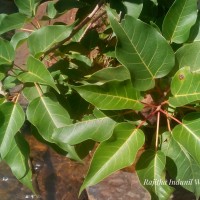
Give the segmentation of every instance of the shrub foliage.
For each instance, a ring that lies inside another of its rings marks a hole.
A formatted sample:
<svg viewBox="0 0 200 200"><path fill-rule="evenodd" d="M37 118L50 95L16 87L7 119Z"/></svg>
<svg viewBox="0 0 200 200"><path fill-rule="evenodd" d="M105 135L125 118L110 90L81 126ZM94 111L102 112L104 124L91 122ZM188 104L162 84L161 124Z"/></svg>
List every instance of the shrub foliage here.
<svg viewBox="0 0 200 200"><path fill-rule="evenodd" d="M14 0L19 12L11 14L0 14L0 73L1 87L0 110L0 160L7 163L18 180L35 192L31 182L32 174L29 162L29 146L21 132L22 125L27 121L36 129L38 134L51 146L61 150L71 159L81 162L93 147L97 144L87 175L80 189L80 193L86 188L99 182L114 172L133 164L135 160L139 150L143 152L136 165L136 171L141 183L150 194L152 199L168 200L175 188L170 184L170 180L178 181L181 186L194 193L197 199L200 195L200 188L197 183L200 178L200 104L200 42L198 0L105 0L100 0L95 2L88 0L64 0L43 2L39 0ZM29 49L25 65L17 65L17 53L21 47ZM74 22L69 24L59 18L71 12L76 14ZM45 12L42 18L38 20L37 13L42 4ZM27 105L22 104L21 97L26 98ZM6 37L10 31L15 31L10 38ZM190 184L185 184L190 180Z"/></svg>

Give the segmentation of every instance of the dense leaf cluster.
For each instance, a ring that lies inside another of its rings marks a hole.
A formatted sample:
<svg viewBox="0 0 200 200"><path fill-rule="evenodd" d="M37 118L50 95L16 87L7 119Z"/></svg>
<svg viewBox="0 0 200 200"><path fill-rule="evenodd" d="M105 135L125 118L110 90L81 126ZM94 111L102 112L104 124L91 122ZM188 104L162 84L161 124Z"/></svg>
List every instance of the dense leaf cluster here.
<svg viewBox="0 0 200 200"><path fill-rule="evenodd" d="M174 190L173 185L169 184L171 180L178 181L182 187L194 193L198 199L200 195L200 188L195 180L200 180L200 109L199 105L200 97L200 33L198 5L198 0L124 0L119 1L111 0L94 2L89 0L71 0L47 1L44 8L45 12L40 20L37 16L38 8L44 5L41 0L14 0L19 12L11 14L0 14L0 73L1 87L0 110L0 161L4 160L10 167L17 179L35 192L31 181L32 175L29 159L29 146L21 132L22 125L28 122L37 130L35 134L39 134L48 144L72 159L80 162L90 151L97 144L88 173L79 192L86 188L99 182L114 172L133 164L140 149L144 151L136 165L136 170L141 183L149 192L153 199L169 199ZM23 47L28 49L28 55L25 63L19 66L16 61L18 50ZM72 11L76 16L74 22L69 24L59 18ZM14 34L8 39L5 35L14 30ZM21 97L26 99L26 105L22 104ZM192 184L186 184L190 179ZM14 87L17 92L12 93ZM146 183L152 180L152 184ZM169 175L168 180L165 173Z"/></svg>

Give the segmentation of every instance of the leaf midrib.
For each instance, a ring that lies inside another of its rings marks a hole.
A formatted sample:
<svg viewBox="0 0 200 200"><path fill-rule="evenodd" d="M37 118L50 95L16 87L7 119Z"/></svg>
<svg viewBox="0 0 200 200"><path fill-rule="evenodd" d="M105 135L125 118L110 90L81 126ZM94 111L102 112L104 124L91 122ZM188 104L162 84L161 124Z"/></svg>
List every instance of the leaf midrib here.
<svg viewBox="0 0 200 200"><path fill-rule="evenodd" d="M120 150L126 147L126 145L129 146L128 143L132 138L135 134L137 134L138 129L135 129L130 135L127 140L126 139L117 151L115 151L115 152L110 158L110 159L105 162L103 166L102 164L102 167L95 173L95 177L94 175L93 178L90 179L90 181L85 182L90 185L91 182L97 178L98 178L98 175L101 174L102 170L103 172L104 170L107 166L108 165L110 164L108 163L112 163L113 159L115 160L116 155L117 157L118 152L122 151ZM116 168L115 172L117 170Z"/></svg>
<svg viewBox="0 0 200 200"><path fill-rule="evenodd" d="M140 103L139 100L135 100L131 98L127 97L129 98L126 97L113 95L105 93L101 93L93 91L89 91L89 94L91 92L98 95L104 96L108 96L113 98L122 99L133 102L134 103ZM79 90L83 90L84 89L81 89ZM86 91L82 91L84 92ZM88 92L87 90L86 92Z"/></svg>
<svg viewBox="0 0 200 200"><path fill-rule="evenodd" d="M185 2L180 14L178 18L177 22L175 26L175 28L170 39L170 42L172 38L173 38L177 28L177 26L179 22L181 17L186 4L187 0L185 0ZM176 2L175 1L175 3L176 3Z"/></svg>
<svg viewBox="0 0 200 200"><path fill-rule="evenodd" d="M132 41L128 36L126 32L122 26L120 26L122 25L117 22L121 28L123 31L125 35L128 39L132 45L135 51L139 57L141 61L149 73L154 80L154 75L152 73L149 69L145 62L143 60L141 56L137 50L135 46L132 42ZM114 19L117 21L116 18Z"/></svg>

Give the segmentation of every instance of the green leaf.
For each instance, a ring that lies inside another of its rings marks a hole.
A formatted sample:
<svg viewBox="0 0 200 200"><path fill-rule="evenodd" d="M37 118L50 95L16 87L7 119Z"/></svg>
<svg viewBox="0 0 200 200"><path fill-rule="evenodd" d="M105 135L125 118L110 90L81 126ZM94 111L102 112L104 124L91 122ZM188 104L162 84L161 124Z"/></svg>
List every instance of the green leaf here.
<svg viewBox="0 0 200 200"><path fill-rule="evenodd" d="M59 92L58 88L56 86L52 77L50 73L42 62L35 58L31 56L30 56L27 61L27 72L24 72L19 75L18 74L18 79L23 82L34 82L51 86L53 88L58 92Z"/></svg>
<svg viewBox="0 0 200 200"><path fill-rule="evenodd" d="M189 154L193 157L196 162L200 165L200 159L199 155L200 147L200 130L199 126L200 120L200 114L199 112L197 113L191 113L185 116L182 121L182 124L177 125L173 130L172 133L174 139L187 150Z"/></svg>
<svg viewBox="0 0 200 200"><path fill-rule="evenodd" d="M200 75L199 73L191 72L191 71L190 67L185 67L178 70L178 71L175 75L172 80L171 87L171 92L173 96L169 98L169 101L172 106L179 107L195 101L200 100Z"/></svg>
<svg viewBox="0 0 200 200"><path fill-rule="evenodd" d="M35 11L37 6L40 1L43 1L41 0L29 0L23 1L25 0L15 0L15 3L19 10L19 12L29 16L31 16L35 15Z"/></svg>
<svg viewBox="0 0 200 200"><path fill-rule="evenodd" d="M182 68L188 66L190 66L192 72L200 72L200 66L199 68L200 58L200 42L194 42L190 44L186 44L180 48L178 50L175 54L177 62L177 66L178 64L179 68Z"/></svg>
<svg viewBox="0 0 200 200"><path fill-rule="evenodd" d="M170 162L169 164L168 171L170 175L173 179L177 181L180 180L180 185L184 188L195 194L197 198L198 199L200 195L200 189L199 185L195 183L195 180L200 180L200 167L196 162L188 153L183 146L178 143L174 140L170 132L166 132L161 135L163 135L162 150L164 154L173 160L176 166L174 169ZM191 183L193 184L183 184L190 180L192 180Z"/></svg>
<svg viewBox="0 0 200 200"><path fill-rule="evenodd" d="M142 105L139 101L140 95L140 93L133 88L132 84L128 81L124 82L112 81L99 86L97 85L90 85L76 86L78 87L72 86L73 90L74 89L87 101L94 105L98 108L104 110L115 110L128 109L141 110L143 106Z"/></svg>
<svg viewBox="0 0 200 200"><path fill-rule="evenodd" d="M191 27L195 24L197 17L197 1L195 0L175 0L173 4L166 15L164 20L162 30L163 28L163 34L169 42L181 43L185 42L189 37Z"/></svg>
<svg viewBox="0 0 200 200"><path fill-rule="evenodd" d="M16 133L19 131L23 124L25 120L25 115L23 110L21 106L17 103L14 103L9 102L1 104L0 109L0 150L0 154L2 159L6 156L9 151L11 147L11 143Z"/></svg>
<svg viewBox="0 0 200 200"><path fill-rule="evenodd" d="M91 61L87 56L79 54L80 53L75 52L71 52L71 55L68 55L69 58L71 62L72 62L78 65L78 66L85 67L87 68L92 66L92 62Z"/></svg>
<svg viewBox="0 0 200 200"><path fill-rule="evenodd" d="M89 76L88 82L96 82L100 84L102 84L111 81L124 81L130 79L130 74L128 70L123 66L119 66L117 67L108 67L98 71L93 74Z"/></svg>
<svg viewBox="0 0 200 200"><path fill-rule="evenodd" d="M111 10L108 9L108 14L111 25L116 35L118 40L116 48L116 56L119 61L130 71L131 76L133 85L136 89L141 90L146 90L150 89L154 87L156 78L160 78L166 76L170 72L174 65L174 55L173 51L165 39L161 36L159 32L149 25L143 22L132 17L127 15L123 21L119 24L116 18L116 14Z"/></svg>
<svg viewBox="0 0 200 200"><path fill-rule="evenodd" d="M66 126L66 125L71 123L71 120L67 111L59 104L57 99L54 96L51 95L47 96L41 96L33 100L29 105L26 112L27 116L27 118L37 129L40 135L47 141L51 143L55 143L55 142L52 138L53 133L55 129ZM68 152L68 156L73 159L79 161L81 161L74 148L74 147L67 144L61 146L61 148Z"/></svg>
<svg viewBox="0 0 200 200"><path fill-rule="evenodd" d="M28 40L28 44L31 54L35 56L33 57L38 57L57 43L63 40L68 37L73 29L74 25L67 26L63 25L53 25L51 26L46 26L34 32L29 36Z"/></svg>
<svg viewBox="0 0 200 200"><path fill-rule="evenodd" d="M51 19L55 18L56 14L57 14L57 10L55 8L55 2L49 2L47 6L47 16Z"/></svg>
<svg viewBox="0 0 200 200"><path fill-rule="evenodd" d="M52 139L52 135L54 131L55 128L59 128L71 123L71 121L68 112L59 104L57 99L53 96L40 96L32 101L28 106L26 114L27 114L27 119L36 127L38 131L44 139L52 143L55 143Z"/></svg>
<svg viewBox="0 0 200 200"><path fill-rule="evenodd" d="M133 17L137 18L139 17L143 7L143 0L124 0L123 3L126 9L126 14L127 14Z"/></svg>
<svg viewBox="0 0 200 200"><path fill-rule="evenodd" d="M19 12L27 15L32 16L35 12L36 3L35 0L23 0L25 1L19 0L15 0L15 3L19 10Z"/></svg>
<svg viewBox="0 0 200 200"><path fill-rule="evenodd" d="M6 64L4 65L9 65L13 62L15 55L14 49L13 47L8 41L1 38L0 39L0 65Z"/></svg>
<svg viewBox="0 0 200 200"><path fill-rule="evenodd" d="M167 183L165 179L165 170L166 158L164 154L160 151L155 152L152 150L146 150L141 156L136 165L136 171L139 178L140 182L146 190L148 190L151 196L151 199L160 200L168 200L173 191L171 187L167 185Z"/></svg>
<svg viewBox="0 0 200 200"><path fill-rule="evenodd" d="M198 14L196 22L193 26L190 31L190 35L188 41L186 42L193 42L200 41L200 12L198 12Z"/></svg>
<svg viewBox="0 0 200 200"><path fill-rule="evenodd" d="M34 192L33 186L32 183L32 173L29 164L29 146L25 139L19 134L18 133L12 141L11 146L11 147L8 153L4 159L7 164L8 164L16 178L21 182L33 192Z"/></svg>
<svg viewBox="0 0 200 200"><path fill-rule="evenodd" d="M82 186L81 185L80 193L87 187L95 184L99 182L116 171L123 168L131 165L134 161L136 157L138 151L144 143L145 138L143 132L139 129L137 129L132 125L128 123L123 123L116 126L114 130L113 136L108 140L100 144L95 153L92 160L89 170Z"/></svg>
<svg viewBox="0 0 200 200"><path fill-rule="evenodd" d="M64 150L68 152L66 156L67 157L76 161L81 162L79 163L84 163L78 154L75 147L68 144L59 144L59 147Z"/></svg>
<svg viewBox="0 0 200 200"><path fill-rule="evenodd" d="M14 48L15 49L19 47L21 43L22 44L28 37L30 35L26 32L19 32L15 33L15 34L12 38L10 42Z"/></svg>
<svg viewBox="0 0 200 200"><path fill-rule="evenodd" d="M95 141L100 142L107 140L112 134L114 127L116 124L116 122L102 113L101 112L100 116L91 116L87 119L83 121L75 123L75 124L68 125L64 127L56 129L55 130L52 137L56 142L58 145L67 144L74 145L90 139Z"/></svg>
<svg viewBox="0 0 200 200"><path fill-rule="evenodd" d="M16 13L8 15L3 14L4 17L0 20L0 25L1 29L0 30L0 34L2 34L11 30L18 29L22 27L27 21L28 20L27 16L24 15L19 13Z"/></svg>
<svg viewBox="0 0 200 200"><path fill-rule="evenodd" d="M24 97L30 102L36 98L40 97L40 95L37 90L37 88L33 85L35 84L29 83L31 84L26 84L22 92L23 92ZM43 93L47 93L48 92L47 87L47 86L40 85L40 89L41 89Z"/></svg>
<svg viewBox="0 0 200 200"><path fill-rule="evenodd" d="M3 81L3 86L4 90L8 90L13 88L17 85L20 84L20 83L16 77L11 76L7 75L5 79Z"/></svg>

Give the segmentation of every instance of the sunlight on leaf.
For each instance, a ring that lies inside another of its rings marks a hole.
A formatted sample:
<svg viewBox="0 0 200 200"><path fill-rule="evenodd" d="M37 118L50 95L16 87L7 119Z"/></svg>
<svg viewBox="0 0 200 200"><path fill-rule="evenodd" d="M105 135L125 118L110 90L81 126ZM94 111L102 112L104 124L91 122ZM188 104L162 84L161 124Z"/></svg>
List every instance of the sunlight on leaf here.
<svg viewBox="0 0 200 200"><path fill-rule="evenodd" d="M4 158L7 154L12 146L12 144L11 143L16 133L19 131L23 124L25 120L25 114L21 106L17 103L16 103L7 102L0 105L0 148L0 152L1 158Z"/></svg>
<svg viewBox="0 0 200 200"><path fill-rule="evenodd" d="M117 37L118 41L116 48L116 56L120 63L127 67L130 72L132 80L133 85L136 89L141 90L147 90L153 88L155 85L155 79L163 77L167 75L172 69L174 65L174 55L172 50L170 46L164 38L154 28L147 24L130 16L126 15L124 20L120 24L116 18L116 14L110 9L107 9L110 23Z"/></svg>
<svg viewBox="0 0 200 200"><path fill-rule="evenodd" d="M128 109L141 110L144 106L139 102L140 94L139 92L135 90L130 81L129 80L125 82L120 82L116 81L108 82L102 85L89 85L77 86L79 87L72 86L72 88L76 90L85 100L91 103L97 107L98 108L104 110L115 110Z"/></svg>
<svg viewBox="0 0 200 200"><path fill-rule="evenodd" d="M170 161L168 165L167 163L167 169L170 175L173 180L181 180L180 185L184 188L195 194L198 199L200 195L200 188L198 184L197 185L195 180L200 180L200 166L190 155L184 147L174 140L170 132L166 132L162 134L163 139L162 144L162 150L164 154L174 161L173 165ZM191 183L193 184L184 184L186 183L191 180L192 180ZM175 164L176 168L174 166Z"/></svg>
<svg viewBox="0 0 200 200"><path fill-rule="evenodd" d="M165 170L166 158L164 154L160 151L155 152L152 150L148 150L143 153L139 159L138 163L136 165L136 171L140 181L144 188L148 190L151 195L152 200L153 199L160 200L168 200L173 191L173 188L167 185L165 177ZM161 181L157 184L152 182L155 181Z"/></svg>
<svg viewBox="0 0 200 200"><path fill-rule="evenodd" d="M20 81L27 83L26 82L38 83L48 85L55 89L58 93L59 92L58 88L57 88L53 79L53 78L50 73L42 62L35 58L31 56L30 56L27 61L27 72L24 72L17 76Z"/></svg>
<svg viewBox="0 0 200 200"><path fill-rule="evenodd" d="M38 30L37 30L30 35L28 39L28 46L32 55L36 57L38 57L57 43L63 40L69 36L74 27L74 25L67 26L63 25L54 25L50 26L47 26L43 27Z"/></svg>
<svg viewBox="0 0 200 200"><path fill-rule="evenodd" d="M181 68L175 75L172 80L171 87L171 92L173 96L169 98L169 103L173 106L177 107L182 106L195 101L200 100L200 73L191 72L191 71L190 67L183 67L185 68Z"/></svg>
<svg viewBox="0 0 200 200"><path fill-rule="evenodd" d="M80 193L87 187L95 184L99 182L116 171L123 168L131 165L134 161L136 157L138 151L144 143L144 136L143 132L139 129L137 129L132 125L128 123L121 123L115 127L113 135L110 139L106 141L101 143L97 149L93 157L89 170L82 186L81 185Z"/></svg>
<svg viewBox="0 0 200 200"><path fill-rule="evenodd" d="M197 1L195 0L175 0L173 4L166 15L163 24L163 33L167 40L171 41L169 42L181 43L185 42L188 39L191 27L195 24L197 17Z"/></svg>
<svg viewBox="0 0 200 200"><path fill-rule="evenodd" d="M180 124L175 127L172 132L173 137L179 144L183 146L194 159L200 166L200 159L199 155L200 149L200 125L199 127L200 119L200 113L198 112L196 113L191 113L185 116L182 121L183 124Z"/></svg>

